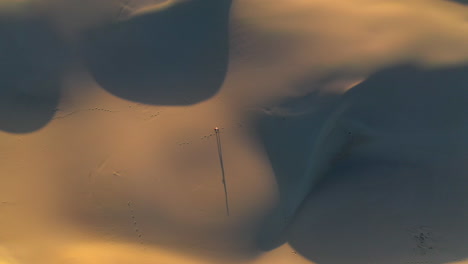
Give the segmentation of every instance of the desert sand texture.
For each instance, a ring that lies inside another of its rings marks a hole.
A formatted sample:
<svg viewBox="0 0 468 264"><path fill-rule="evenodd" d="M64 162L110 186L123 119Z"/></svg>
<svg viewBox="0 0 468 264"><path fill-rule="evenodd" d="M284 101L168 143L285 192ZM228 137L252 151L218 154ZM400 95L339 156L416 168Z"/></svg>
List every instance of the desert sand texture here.
<svg viewBox="0 0 468 264"><path fill-rule="evenodd" d="M468 8L466 1L430 0L26 0L0 0L0 264L284 264L460 264L468 263Z"/></svg>

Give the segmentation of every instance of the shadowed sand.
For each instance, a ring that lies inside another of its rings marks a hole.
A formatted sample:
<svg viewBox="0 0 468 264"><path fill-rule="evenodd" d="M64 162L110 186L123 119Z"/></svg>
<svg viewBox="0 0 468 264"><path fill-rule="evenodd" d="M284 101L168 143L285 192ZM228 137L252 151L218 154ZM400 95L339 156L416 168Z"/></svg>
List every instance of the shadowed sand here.
<svg viewBox="0 0 468 264"><path fill-rule="evenodd" d="M360 192L360 197L366 197L371 203L374 199L374 191L359 190L360 184L368 184L389 193L386 199L395 199L401 195L398 190L412 187L411 197L420 196L429 204L408 206L417 214L425 215L426 209L441 218L443 207L448 205L432 204L439 203L440 195L447 196L438 184L441 178L461 180L466 176L466 165L454 165L466 159L465 145L468 139L461 133L467 127L462 109L468 95L467 84L467 67L451 68L440 70L422 70L412 67L400 66L377 73L355 87L340 98L334 111L324 123L320 131L316 131L311 125L313 120L318 123L316 112L310 118L308 123L303 116L295 123L282 120L281 116L270 116L260 127L272 164L278 164L278 160L290 159L289 166L274 167L278 183L282 183L284 204L279 206L279 213L266 221L266 237L277 245L283 243L288 239L286 234L279 234L272 231L287 232L278 230L278 218L286 225L291 223L298 209L309 194L312 202L316 192L321 193L322 181L326 183L337 177L332 183L341 186L341 181L349 182L356 176L356 192ZM273 127L287 134L292 128L296 133L286 146L281 146L281 141L272 137L283 134L279 132L271 133ZM453 173L442 174L433 172L431 177L438 181L424 180L426 170L446 168L452 170L454 166L462 166ZM384 190L388 187L385 183L390 179L404 185L397 185L394 190ZM318 135L316 143L311 147L307 147L307 139L314 133ZM381 174L390 174L384 178L376 171L368 174L367 170L376 170L382 162ZM403 221L415 221L412 214L400 216ZM303 209L312 217L321 213L317 210ZM440 87L446 85L450 87L450 91L439 95ZM308 243L301 234L303 246L298 244L298 248L307 247ZM382 107L379 102L378 98L385 98L386 107ZM393 248L389 248L389 255L399 255ZM290 174L296 170L298 178L294 181ZM443 109L459 110L450 115ZM348 192L355 193L352 184ZM305 171L306 175L301 177L299 171ZM388 202L395 202L382 200L382 207ZM317 189L313 188L315 182L319 183ZM447 225L450 217L442 221ZM269 222L276 222L277 224L270 227ZM418 104L413 103L414 98L418 98ZM347 173L354 175L347 180ZM280 240L274 241L271 234L275 237ZM449 159L462 159L457 162ZM401 123L399 127L391 124ZM283 151L288 148L292 149L288 152ZM465 228L460 226L460 233ZM275 246L265 241L266 245ZM347 164L342 170L342 164Z"/></svg>
<svg viewBox="0 0 468 264"><path fill-rule="evenodd" d="M6 16L0 18L0 34L2 39L0 59L1 63L0 68L0 130L18 133L23 133L33 131L47 124L51 119L59 102L60 92L60 81L66 66L67 50L59 35L50 28L50 24L45 18L38 16L16 17Z"/></svg>
<svg viewBox="0 0 468 264"><path fill-rule="evenodd" d="M0 211L0 264L178 263L317 264L362 263L463 263L468 257L467 197L468 121L468 46L467 7L460 1L430 0L420 1L346 0L204 0L78 1L0 1Z"/></svg>
<svg viewBox="0 0 468 264"><path fill-rule="evenodd" d="M156 13L152 12L143 13L118 23L91 31L86 36L83 51L89 69L100 86L115 95L125 99L149 104L166 105L184 105L197 103L213 96L223 83L227 68L228 52L228 16L230 0L189 1L184 4L170 6Z"/></svg>

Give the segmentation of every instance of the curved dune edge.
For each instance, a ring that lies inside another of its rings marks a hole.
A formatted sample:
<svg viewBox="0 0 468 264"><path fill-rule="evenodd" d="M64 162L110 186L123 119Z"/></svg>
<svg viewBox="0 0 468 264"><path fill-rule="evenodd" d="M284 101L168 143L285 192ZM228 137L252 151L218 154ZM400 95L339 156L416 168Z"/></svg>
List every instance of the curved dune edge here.
<svg viewBox="0 0 468 264"><path fill-rule="evenodd" d="M175 5L191 1L189 0L161 0L160 3L157 3L149 5L144 5L141 7L132 8L131 10L126 10L129 14L127 18L124 19L128 19L143 15L152 13L156 12L160 12L170 8L174 6ZM124 7L121 8L125 8L125 5Z"/></svg>
<svg viewBox="0 0 468 264"><path fill-rule="evenodd" d="M61 77L59 105L43 110L35 109L16 119L18 124L43 118L50 121L22 130L4 131L5 127L0 127L0 247L0 264L59 263L83 264L124 262L177 264L218 263L314 263L314 256L309 256L301 240L283 241L268 252L259 252L252 242L265 217L283 199L288 202L278 217L293 217L314 185L315 177L324 175L344 145L343 159L373 151L373 158L386 158L405 146L413 150L391 158L438 164L452 155L462 159L466 154L462 110L463 92L445 97L430 90L430 95L399 92L414 99L401 101L408 111L430 102L447 111L445 120L428 106L428 111L437 122L426 125L430 128L419 132L402 118L392 119L384 107L401 112L391 92L392 103L370 92L362 109L359 100L346 101L373 73L400 64L418 65L416 72L460 66L468 63L468 40L467 7L443 1L431 0L396 1L254 0L233 0L229 23L229 58L225 80L217 91L188 106L182 97L178 105L159 105L150 99L144 104L116 96L97 82L76 50L64 57L73 63ZM121 4L115 1L104 2L88 1L75 11L68 3L56 1L45 2L39 14L48 18L65 40L58 45L80 46L82 33L115 21ZM372 136L384 136L382 145L366 145L367 135L356 134L357 153L348 149L348 129L367 132L367 124L359 126L338 115L369 118L374 113L382 115L374 120L385 120ZM238 253L240 259L199 257L178 249L176 244L184 240L197 241L203 246L237 251L236 247L252 246L252 251ZM226 216L214 127L220 128L232 216ZM153 16L185 1L168 1L129 10L128 19ZM99 237L93 240L79 237L62 247L53 237L70 230L78 231ZM281 218L270 234L273 241L282 231L284 222ZM23 227L44 232L40 237L50 238L50 246ZM394 141L392 135L411 135L415 142ZM36 41L25 41L24 48L41 53ZM291 181L284 183L278 176L282 172L290 172ZM447 143L435 142L440 128ZM18 8L11 12L34 14L34 10ZM264 118L268 121L262 134L259 127ZM283 193L282 184L297 191ZM50 253L38 254L43 243ZM410 116L414 122L427 116ZM118 239L103 237L114 233ZM374 97L382 100L376 103L369 99ZM149 241L138 239L142 233ZM319 164L306 160L322 160ZM120 22L126 24L125 14ZM443 128L453 129L446 134Z"/></svg>

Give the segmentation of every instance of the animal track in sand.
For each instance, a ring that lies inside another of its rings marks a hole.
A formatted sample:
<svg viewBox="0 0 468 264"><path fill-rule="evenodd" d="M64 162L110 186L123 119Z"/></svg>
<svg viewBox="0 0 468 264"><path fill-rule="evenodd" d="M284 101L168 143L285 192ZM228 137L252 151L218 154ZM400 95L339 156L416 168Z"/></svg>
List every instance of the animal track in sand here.
<svg viewBox="0 0 468 264"><path fill-rule="evenodd" d="M142 120L149 121L159 116L161 116L160 115L162 111L153 111L155 110L154 107L149 106L139 103L135 103L137 104L129 105L128 106L128 107L131 111L136 113L137 115L144 116Z"/></svg>
<svg viewBox="0 0 468 264"><path fill-rule="evenodd" d="M53 110L54 115L53 120L67 118L74 115L85 112L95 112L112 113L127 112L125 111L113 110L105 108L97 107L92 107L94 108L79 109L67 111L57 108ZM134 105L130 105L127 107L139 116L133 116L133 118L140 118L145 121L150 121L161 115L161 111L152 111L148 110L146 106L138 104Z"/></svg>
<svg viewBox="0 0 468 264"><path fill-rule="evenodd" d="M177 144L180 148L184 148L184 147L192 144L192 140L184 140L182 141L178 141L176 142Z"/></svg>
<svg viewBox="0 0 468 264"><path fill-rule="evenodd" d="M88 111L96 111L111 112L117 112L119 111L115 111L107 109L95 107L96 108L89 108L85 110Z"/></svg>
<svg viewBox="0 0 468 264"><path fill-rule="evenodd" d="M130 213L132 220L133 227L135 231L135 232L138 237L140 241L141 244L142 242L142 234L137 222L136 219L132 205L130 201L127 204L130 211Z"/></svg>
<svg viewBox="0 0 468 264"><path fill-rule="evenodd" d="M79 109L70 111L66 113L64 113L60 115L58 113L62 112L66 112L58 108L54 109L55 115L52 119L54 120L59 119L63 119L79 113L88 111L95 112L106 112L113 113L118 112L120 111L105 109L106 108L93 107L95 108Z"/></svg>
<svg viewBox="0 0 468 264"><path fill-rule="evenodd" d="M146 120L150 120L160 115L160 112L156 112L155 114L152 114L145 118L143 119Z"/></svg>

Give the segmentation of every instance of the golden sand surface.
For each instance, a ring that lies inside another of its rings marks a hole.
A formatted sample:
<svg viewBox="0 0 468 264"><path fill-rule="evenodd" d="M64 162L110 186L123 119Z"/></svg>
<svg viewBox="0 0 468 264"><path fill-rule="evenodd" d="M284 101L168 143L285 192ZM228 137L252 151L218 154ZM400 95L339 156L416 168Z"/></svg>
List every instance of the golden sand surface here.
<svg viewBox="0 0 468 264"><path fill-rule="evenodd" d="M466 263L468 256L468 209L466 205L468 181L468 6L461 1L427 0L212 0L0 0L0 264L216 264L220 263L273 264L293 263L352 264Z"/></svg>

